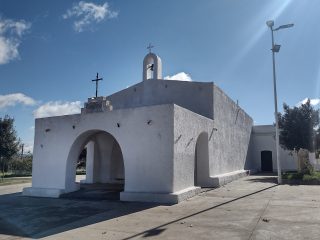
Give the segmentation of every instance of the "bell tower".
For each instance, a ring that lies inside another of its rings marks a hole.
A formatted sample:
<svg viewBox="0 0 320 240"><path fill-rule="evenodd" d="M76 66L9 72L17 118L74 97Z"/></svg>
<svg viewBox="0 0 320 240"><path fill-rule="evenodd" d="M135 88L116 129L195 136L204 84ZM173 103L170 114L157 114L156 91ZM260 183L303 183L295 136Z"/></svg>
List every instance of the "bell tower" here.
<svg viewBox="0 0 320 240"><path fill-rule="evenodd" d="M149 52L145 57L143 61L143 81L150 80L162 79L162 63L160 57L150 51L153 46L149 45L148 50L149 48Z"/></svg>

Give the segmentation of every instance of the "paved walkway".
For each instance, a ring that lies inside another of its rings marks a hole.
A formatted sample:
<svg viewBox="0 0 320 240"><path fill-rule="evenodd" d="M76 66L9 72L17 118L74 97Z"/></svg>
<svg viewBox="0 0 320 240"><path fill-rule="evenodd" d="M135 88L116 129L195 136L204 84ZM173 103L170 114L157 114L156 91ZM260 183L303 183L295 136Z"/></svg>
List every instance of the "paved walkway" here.
<svg viewBox="0 0 320 240"><path fill-rule="evenodd" d="M221 188L209 191L176 205L169 206L141 203L127 203L111 201L89 201L66 199L55 199L23 197L18 193L24 185L0 187L0 239L42 238L47 239L182 239L277 239L320 239L320 186L292 186L286 185L276 186L274 176L251 176L231 183Z"/></svg>

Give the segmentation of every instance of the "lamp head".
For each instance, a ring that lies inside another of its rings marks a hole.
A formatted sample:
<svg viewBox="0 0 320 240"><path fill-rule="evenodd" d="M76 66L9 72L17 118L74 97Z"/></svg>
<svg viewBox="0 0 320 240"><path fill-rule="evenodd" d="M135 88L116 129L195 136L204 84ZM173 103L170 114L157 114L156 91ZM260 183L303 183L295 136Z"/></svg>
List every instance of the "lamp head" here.
<svg viewBox="0 0 320 240"><path fill-rule="evenodd" d="M294 26L294 24L293 24L285 24L287 25L282 25L275 29L273 30L276 31L281 29L290 28Z"/></svg>
<svg viewBox="0 0 320 240"><path fill-rule="evenodd" d="M280 50L281 45L275 44L274 45L272 49L271 49L273 52L278 53Z"/></svg>
<svg viewBox="0 0 320 240"><path fill-rule="evenodd" d="M270 20L266 22L267 26L271 28L272 27L274 26L274 21L272 20Z"/></svg>

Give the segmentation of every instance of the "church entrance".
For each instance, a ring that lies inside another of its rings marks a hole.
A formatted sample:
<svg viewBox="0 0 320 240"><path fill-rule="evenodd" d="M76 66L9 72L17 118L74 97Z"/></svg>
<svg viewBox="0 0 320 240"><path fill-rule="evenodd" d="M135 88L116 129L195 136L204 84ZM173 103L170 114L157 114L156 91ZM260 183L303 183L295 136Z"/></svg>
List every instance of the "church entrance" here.
<svg viewBox="0 0 320 240"><path fill-rule="evenodd" d="M261 171L266 172L272 172L273 170L272 155L272 151L261 151Z"/></svg>
<svg viewBox="0 0 320 240"><path fill-rule="evenodd" d="M67 174L72 174L72 178L67 176L67 186L72 186L72 182L79 187L80 184L80 190L72 193L65 194L64 197L78 198L93 199L97 200L101 199L110 200L119 200L120 196L120 192L124 190L124 165L122 152L119 144L115 138L109 133L102 131L89 131L79 136L74 143L69 153L68 162L69 167L67 170ZM80 172L86 175L77 175ZM76 182L78 178L80 181Z"/></svg>
<svg viewBox="0 0 320 240"><path fill-rule="evenodd" d="M202 186L201 182L205 181L201 181L209 174L205 171L208 171L209 166L209 158L208 139L208 135L205 131L199 135L199 136L196 143L195 151L194 172L194 186Z"/></svg>

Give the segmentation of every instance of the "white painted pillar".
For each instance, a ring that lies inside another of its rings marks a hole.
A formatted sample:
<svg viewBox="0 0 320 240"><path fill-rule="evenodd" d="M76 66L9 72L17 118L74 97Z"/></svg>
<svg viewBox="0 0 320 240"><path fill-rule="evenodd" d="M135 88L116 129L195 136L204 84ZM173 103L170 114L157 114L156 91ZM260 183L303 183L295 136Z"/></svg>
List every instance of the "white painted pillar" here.
<svg viewBox="0 0 320 240"><path fill-rule="evenodd" d="M95 145L94 141L90 141L86 146L87 151L86 160L86 178L85 183L94 183L94 153Z"/></svg>
<svg viewBox="0 0 320 240"><path fill-rule="evenodd" d="M100 166L100 182L103 183L107 183L111 182L111 167L112 155L112 151L114 143L114 141L112 138L108 137L103 137L99 139L103 144L103 145L100 150L101 157Z"/></svg>

